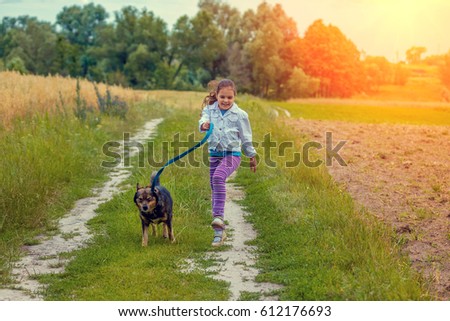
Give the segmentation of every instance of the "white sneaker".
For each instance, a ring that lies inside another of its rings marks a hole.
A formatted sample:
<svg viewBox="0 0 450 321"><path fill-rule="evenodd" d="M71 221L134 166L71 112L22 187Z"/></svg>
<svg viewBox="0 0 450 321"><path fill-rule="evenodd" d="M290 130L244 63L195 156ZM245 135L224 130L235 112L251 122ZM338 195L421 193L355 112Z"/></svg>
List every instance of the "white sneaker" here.
<svg viewBox="0 0 450 321"><path fill-rule="evenodd" d="M225 228L225 224L222 218L218 217L215 217L212 222L211 225L214 228L216 228L224 230Z"/></svg>

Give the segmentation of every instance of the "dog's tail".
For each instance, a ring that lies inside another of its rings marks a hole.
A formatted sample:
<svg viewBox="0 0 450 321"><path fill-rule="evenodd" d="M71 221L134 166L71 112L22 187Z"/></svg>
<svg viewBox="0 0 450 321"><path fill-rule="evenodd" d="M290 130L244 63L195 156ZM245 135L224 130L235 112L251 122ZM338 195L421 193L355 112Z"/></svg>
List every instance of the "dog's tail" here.
<svg viewBox="0 0 450 321"><path fill-rule="evenodd" d="M150 186L152 186L154 178L156 177L157 173L157 171L153 171L151 175L150 182ZM155 183L155 186L152 187L155 187L160 185L160 181L159 176Z"/></svg>

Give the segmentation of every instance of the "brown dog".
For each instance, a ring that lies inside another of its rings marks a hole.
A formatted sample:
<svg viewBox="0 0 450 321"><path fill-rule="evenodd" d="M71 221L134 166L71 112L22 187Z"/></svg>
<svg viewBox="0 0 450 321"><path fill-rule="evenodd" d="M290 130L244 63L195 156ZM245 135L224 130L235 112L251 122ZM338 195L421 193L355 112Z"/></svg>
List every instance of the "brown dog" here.
<svg viewBox="0 0 450 321"><path fill-rule="evenodd" d="M138 182L136 192L134 196L134 201L138 208L142 224L142 246L148 246L148 229L151 224L152 228L152 235L156 237L156 224L163 223L163 238L169 238L171 242L175 242L172 226L172 220L173 212L172 214L173 201L169 191L165 187L161 186L158 179L155 185L154 192L152 192L151 186L141 187ZM152 174L151 183L153 180L155 173Z"/></svg>

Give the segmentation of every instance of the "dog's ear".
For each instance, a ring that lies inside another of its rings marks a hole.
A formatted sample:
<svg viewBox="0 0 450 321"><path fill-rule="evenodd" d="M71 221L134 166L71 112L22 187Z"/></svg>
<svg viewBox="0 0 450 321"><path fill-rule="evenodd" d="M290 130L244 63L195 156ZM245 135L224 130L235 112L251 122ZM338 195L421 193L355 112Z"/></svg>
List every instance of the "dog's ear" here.
<svg viewBox="0 0 450 321"><path fill-rule="evenodd" d="M136 188L136 190L139 190L141 188L139 183L137 183Z"/></svg>

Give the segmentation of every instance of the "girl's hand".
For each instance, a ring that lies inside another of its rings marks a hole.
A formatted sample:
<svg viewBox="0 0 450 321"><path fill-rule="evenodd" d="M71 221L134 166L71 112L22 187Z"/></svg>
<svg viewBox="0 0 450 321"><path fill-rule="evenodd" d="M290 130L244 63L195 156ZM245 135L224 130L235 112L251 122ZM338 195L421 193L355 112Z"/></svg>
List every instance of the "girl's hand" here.
<svg viewBox="0 0 450 321"><path fill-rule="evenodd" d="M257 162L255 157L251 157L250 160L250 170L254 173L256 173L256 170Z"/></svg>
<svg viewBox="0 0 450 321"><path fill-rule="evenodd" d="M205 131L209 130L210 126L210 122L208 121L207 121L201 125L201 130Z"/></svg>

